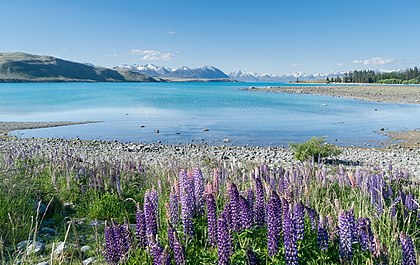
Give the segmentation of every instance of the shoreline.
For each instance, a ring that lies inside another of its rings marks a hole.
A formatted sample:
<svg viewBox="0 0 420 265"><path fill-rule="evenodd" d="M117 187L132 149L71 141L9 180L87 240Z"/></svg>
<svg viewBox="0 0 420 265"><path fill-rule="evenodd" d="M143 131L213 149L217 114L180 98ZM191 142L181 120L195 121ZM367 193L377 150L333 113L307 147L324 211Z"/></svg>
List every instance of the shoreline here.
<svg viewBox="0 0 420 265"><path fill-rule="evenodd" d="M44 153L51 153L57 150L70 151L74 156L85 161L94 163L97 157L109 161L138 160L150 165L177 162L192 166L203 164L219 165L226 163L249 163L260 164L265 163L286 166L296 165L293 152L289 147L232 146L200 144L160 144L135 142L137 143L126 143L114 141L90 140L51 138L21 138L5 135L4 137L0 137L0 150L8 150L21 147L29 152L40 149ZM327 161L329 163L338 163L347 166L359 166L363 165L382 166L392 164L406 169L420 179L420 130L401 132L384 132L390 139L386 147L356 147L352 146L340 147L342 154ZM64 126L91 123L93 122L35 122L26 123L12 122L8 123L0 122L0 128L16 129L43 128L50 126Z"/></svg>
<svg viewBox="0 0 420 265"><path fill-rule="evenodd" d="M48 122L8 122L0 121L0 138L6 136L8 136L8 133L12 131L21 130L33 129L44 128L59 127L64 126L79 125L83 124L98 123L102 121L90 121L74 122L70 121Z"/></svg>
<svg viewBox="0 0 420 265"><path fill-rule="evenodd" d="M306 84L301 86L257 87L242 88L241 90L250 91L264 92L281 93L302 94L324 95L338 97L377 102L412 104L420 104L420 86L416 85L362 85L358 84L352 85L308 85Z"/></svg>

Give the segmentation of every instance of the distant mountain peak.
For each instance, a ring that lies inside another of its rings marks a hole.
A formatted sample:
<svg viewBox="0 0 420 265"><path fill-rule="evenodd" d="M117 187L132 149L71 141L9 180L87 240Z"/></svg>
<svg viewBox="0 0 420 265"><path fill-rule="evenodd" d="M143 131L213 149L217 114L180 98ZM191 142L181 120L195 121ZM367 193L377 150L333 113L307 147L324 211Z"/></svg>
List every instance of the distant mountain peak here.
<svg viewBox="0 0 420 265"><path fill-rule="evenodd" d="M230 77L219 69L213 66L205 66L197 68L191 68L187 66L183 66L179 68L171 68L163 66L158 66L153 64L139 65L135 64L129 65L124 64L119 66L114 67L114 69L124 69L139 73L148 75L153 77L170 78L187 78L204 79L227 79Z"/></svg>
<svg viewBox="0 0 420 265"><path fill-rule="evenodd" d="M239 70L231 73L228 75L233 79L238 81L249 82L277 82L284 83L292 81L296 81L296 79L305 80L314 80L323 79L329 77L336 77L337 75L342 76L345 72L337 72L325 74L310 74L300 71L282 75L276 75L269 73L259 74L254 72L248 71Z"/></svg>

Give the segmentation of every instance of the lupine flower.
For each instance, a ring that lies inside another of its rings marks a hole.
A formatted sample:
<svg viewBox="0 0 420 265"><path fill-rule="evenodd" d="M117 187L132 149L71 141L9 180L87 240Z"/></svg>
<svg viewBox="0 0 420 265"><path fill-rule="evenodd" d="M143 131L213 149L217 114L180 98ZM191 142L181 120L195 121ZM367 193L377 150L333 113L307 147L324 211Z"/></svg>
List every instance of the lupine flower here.
<svg viewBox="0 0 420 265"><path fill-rule="evenodd" d="M176 231L170 222L168 222L167 225L167 232L169 247L171 249L173 249L175 240L174 237L174 233L176 233Z"/></svg>
<svg viewBox="0 0 420 265"><path fill-rule="evenodd" d="M121 258L123 254L122 239L121 231L120 231L118 223L113 220L112 219L112 223L110 227L110 230L112 234L112 241L113 249L119 260Z"/></svg>
<svg viewBox="0 0 420 265"><path fill-rule="evenodd" d="M209 241L212 246L216 246L217 242L217 227L216 204L213 194L209 194L206 198L207 198L207 213L208 231L208 235Z"/></svg>
<svg viewBox="0 0 420 265"><path fill-rule="evenodd" d="M375 234L373 237L373 241L371 246L371 250L373 258L376 260L376 264L387 265L389 264L389 257L387 249L383 243L381 246L381 243L379 239Z"/></svg>
<svg viewBox="0 0 420 265"><path fill-rule="evenodd" d="M327 229L327 225L325 221L325 218L321 217L320 216L318 224L317 239L318 245L320 249L324 251L328 249L329 243L329 238Z"/></svg>
<svg viewBox="0 0 420 265"><path fill-rule="evenodd" d="M110 264L118 264L125 256L125 255L129 250L131 246L130 244L131 240L131 235L129 230L128 223L121 225L112 220L110 227L106 223L104 232L105 234L105 249L103 253L105 260Z"/></svg>
<svg viewBox="0 0 420 265"><path fill-rule="evenodd" d="M159 197L158 193L155 188L154 186L150 191L148 196L153 207L153 210L156 216L157 223L159 223L159 216L158 205Z"/></svg>
<svg viewBox="0 0 420 265"><path fill-rule="evenodd" d="M230 228L234 231L239 231L241 227L241 217L240 212L239 197L239 193L235 184L231 183L229 190L229 208L230 212L231 224Z"/></svg>
<svg viewBox="0 0 420 265"><path fill-rule="evenodd" d="M180 188L181 214L183 225L184 231L184 235L192 237L194 233L193 222L192 217L193 219L194 204L193 189L191 188L190 181L187 176L185 172L186 171L181 171L180 174Z"/></svg>
<svg viewBox="0 0 420 265"><path fill-rule="evenodd" d="M171 256L169 251L167 247L165 247L165 248L162 252L159 258L159 263L160 261L159 265L171 265Z"/></svg>
<svg viewBox="0 0 420 265"><path fill-rule="evenodd" d="M255 254L252 250L252 249L248 247L247 252L247 265L256 265L260 264Z"/></svg>
<svg viewBox="0 0 420 265"><path fill-rule="evenodd" d="M396 208L398 204L401 199L401 197L399 196L393 201L392 202L390 208L390 214L392 218L395 218L397 213L397 209Z"/></svg>
<svg viewBox="0 0 420 265"><path fill-rule="evenodd" d="M158 228L157 227L156 213L154 211L154 207L148 196L145 198L144 207L144 211L146 226L146 235L148 239L156 237ZM150 246L150 241L149 244Z"/></svg>
<svg viewBox="0 0 420 265"><path fill-rule="evenodd" d="M248 188L247 193L247 200L250 206L251 211L254 207L254 203L255 197L253 190L250 188Z"/></svg>
<svg viewBox="0 0 420 265"><path fill-rule="evenodd" d="M105 235L105 249L103 254L106 261L110 264L116 264L119 260L119 254L114 250L113 239L113 234L111 228L105 223L104 233Z"/></svg>
<svg viewBox="0 0 420 265"><path fill-rule="evenodd" d="M352 218L351 209L347 212L343 210L340 213L339 217L339 221L340 243L340 257L342 261L346 261L351 262L353 255L353 251L352 242L353 244L354 218L352 221Z"/></svg>
<svg viewBox="0 0 420 265"><path fill-rule="evenodd" d="M286 264L291 265L299 264L298 263L298 251L296 241L296 236L294 235L295 231L294 230L294 226L292 222L291 211L289 204L284 198L282 202L283 218L283 234L285 253Z"/></svg>
<svg viewBox="0 0 420 265"><path fill-rule="evenodd" d="M279 213L281 210L277 201L278 199L279 201L277 194L273 191L271 196L267 205L267 230L268 238L267 242L268 246L268 252L270 256L275 256L278 252L279 246L278 248L279 240L279 225L281 222L279 219L280 216Z"/></svg>
<svg viewBox="0 0 420 265"><path fill-rule="evenodd" d="M203 198L204 190L204 180L200 168L195 168L193 171L194 183L194 187L195 203L196 211L198 215L202 215L204 211L204 196Z"/></svg>
<svg viewBox="0 0 420 265"><path fill-rule="evenodd" d="M318 220L318 214L315 209L313 209L307 206L305 206L305 210L309 218L311 225L311 229L312 231L315 230L316 226L316 220Z"/></svg>
<svg viewBox="0 0 420 265"><path fill-rule="evenodd" d="M250 229L253 225L253 215L251 206L249 204L248 200L241 195L240 196L239 201L240 209L241 225L242 229Z"/></svg>
<svg viewBox="0 0 420 265"><path fill-rule="evenodd" d="M156 238L154 238L150 235L148 239L151 253L153 258L153 264L157 265L161 265L163 262L163 260L161 260L163 251L163 248L159 242Z"/></svg>
<svg viewBox="0 0 420 265"><path fill-rule="evenodd" d="M405 205L409 211L416 211L418 208L418 203L414 198L414 197L410 192L406 197L405 201Z"/></svg>
<svg viewBox="0 0 420 265"><path fill-rule="evenodd" d="M303 240L304 236L304 207L301 201L294 206L294 210L293 219L295 227L295 234L298 240Z"/></svg>
<svg viewBox="0 0 420 265"><path fill-rule="evenodd" d="M400 240L402 247L402 265L413 265L417 264L416 261L416 255L414 247L412 240L410 236L405 234L401 232L400 235Z"/></svg>
<svg viewBox="0 0 420 265"><path fill-rule="evenodd" d="M181 244L177 235L175 231L173 236L174 238L174 243L173 248L175 263L177 265L184 265L185 263L185 250L183 245Z"/></svg>
<svg viewBox="0 0 420 265"><path fill-rule="evenodd" d="M128 221L125 219L123 224L120 227L121 241L122 249L122 253L127 253L131 247L131 240L132 242L131 234Z"/></svg>
<svg viewBox="0 0 420 265"><path fill-rule="evenodd" d="M265 222L265 213L266 209L265 200L265 192L260 178L256 176L255 180L256 190L256 199L254 208L254 213L255 223L259 226L263 226Z"/></svg>
<svg viewBox="0 0 420 265"><path fill-rule="evenodd" d="M179 204L178 197L174 191L171 191L170 193L169 202L170 220L172 224L172 225L177 226L177 225L179 221Z"/></svg>
<svg viewBox="0 0 420 265"><path fill-rule="evenodd" d="M357 221L357 232L358 242L360 243L361 249L362 251L366 251L369 250L373 240L373 233L371 229L371 225L370 220L369 218L359 218Z"/></svg>
<svg viewBox="0 0 420 265"><path fill-rule="evenodd" d="M142 248L146 247L147 243L146 231L146 227L145 218L143 212L140 207L138 203L137 205L136 218L136 232L137 246L141 248Z"/></svg>
<svg viewBox="0 0 420 265"><path fill-rule="evenodd" d="M231 240L228 227L227 224L226 219L223 212L222 213L218 220L217 227L217 231L218 231L217 235L218 257L218 264L220 265L224 265L229 264L229 259L231 248Z"/></svg>

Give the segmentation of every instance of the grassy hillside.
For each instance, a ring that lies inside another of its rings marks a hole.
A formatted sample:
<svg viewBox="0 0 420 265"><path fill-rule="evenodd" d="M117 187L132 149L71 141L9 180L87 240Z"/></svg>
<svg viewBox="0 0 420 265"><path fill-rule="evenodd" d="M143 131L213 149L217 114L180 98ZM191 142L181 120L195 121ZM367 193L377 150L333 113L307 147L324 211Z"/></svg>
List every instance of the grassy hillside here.
<svg viewBox="0 0 420 265"><path fill-rule="evenodd" d="M0 53L0 82L155 82L158 80L142 74L125 71L120 71L99 67L92 66L60 59L50 56L42 56L15 52L17 53Z"/></svg>

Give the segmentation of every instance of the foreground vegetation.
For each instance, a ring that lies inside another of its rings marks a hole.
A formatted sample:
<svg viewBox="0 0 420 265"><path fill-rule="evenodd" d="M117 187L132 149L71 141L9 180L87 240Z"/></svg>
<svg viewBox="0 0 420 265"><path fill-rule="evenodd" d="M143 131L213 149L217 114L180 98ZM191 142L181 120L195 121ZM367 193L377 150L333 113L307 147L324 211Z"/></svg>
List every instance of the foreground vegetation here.
<svg viewBox="0 0 420 265"><path fill-rule="evenodd" d="M297 162L294 167L284 168L280 165L258 165L210 161L200 164L180 164L176 161L161 161L160 165L148 166L136 161L106 161L100 158L81 158L66 149L45 153L38 150L5 150L0 159L0 245L1 263L35 264L45 260L52 264L78 264L94 256L97 263L120 264L343 264L414 264L419 260L420 238L420 213L419 209L420 187L418 181L402 169L372 165L349 168L312 162ZM45 244L44 250L34 251L34 241ZM90 250L82 251L82 246L91 246ZM62 252L56 250L64 242Z"/></svg>

